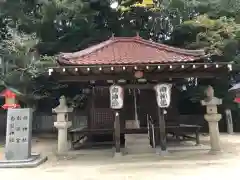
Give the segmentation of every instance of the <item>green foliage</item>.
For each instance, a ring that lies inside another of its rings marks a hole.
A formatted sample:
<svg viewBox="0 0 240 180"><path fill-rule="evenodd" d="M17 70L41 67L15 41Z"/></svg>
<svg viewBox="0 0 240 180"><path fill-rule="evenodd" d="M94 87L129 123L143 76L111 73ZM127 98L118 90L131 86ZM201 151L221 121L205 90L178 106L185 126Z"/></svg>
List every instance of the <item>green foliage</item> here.
<svg viewBox="0 0 240 180"><path fill-rule="evenodd" d="M209 54L213 55L211 60L218 61L234 61L236 64L240 62L239 46L240 34L239 28L240 16L240 0L157 0L154 7L132 7L139 0L118 0L120 5L115 11L108 6L114 0L33 0L29 1L15 0L8 0L0 5L0 55L3 60L4 71L1 78L4 86L12 88L23 97L32 97L29 99L37 99L49 96L54 90L63 87L48 80L44 75L44 67L55 66L55 60L54 56L60 52L66 52L79 50L100 42L109 38L113 33L117 36L133 36L138 31L143 38L174 45L179 47L193 49L202 48L206 50ZM189 87L188 97L195 101L202 97L202 88L197 88L192 83ZM225 93L219 93L222 96L227 93L226 89L216 85L217 89ZM227 78L224 84L229 84ZM186 81L184 83L188 84L190 82Z"/></svg>
<svg viewBox="0 0 240 180"><path fill-rule="evenodd" d="M55 64L52 58L48 56L38 56L35 50L35 46L37 45L38 41L34 34L29 35L22 33L17 32L15 29L8 28L8 33L10 36L6 39L2 40L0 46L1 46L1 50L2 66L5 67L5 72L2 72L1 79L1 85L6 88L10 89L14 92L24 101L29 101L43 98L49 96L51 90L59 85L55 83L48 81L43 75L45 72L45 68Z"/></svg>
<svg viewBox="0 0 240 180"><path fill-rule="evenodd" d="M237 35L240 31L240 25L236 23L235 23L234 19L230 19L226 17L221 17L218 19L211 19L206 15L202 15L190 21L185 21L182 26L190 26L195 29L196 35L196 39L192 42L188 42L188 46L190 49L193 45L194 48L203 48L205 49L207 53L214 55L218 55L220 56L229 49L231 50L231 48L228 48L233 46L233 44L236 44L236 37ZM237 51L233 52L234 53Z"/></svg>

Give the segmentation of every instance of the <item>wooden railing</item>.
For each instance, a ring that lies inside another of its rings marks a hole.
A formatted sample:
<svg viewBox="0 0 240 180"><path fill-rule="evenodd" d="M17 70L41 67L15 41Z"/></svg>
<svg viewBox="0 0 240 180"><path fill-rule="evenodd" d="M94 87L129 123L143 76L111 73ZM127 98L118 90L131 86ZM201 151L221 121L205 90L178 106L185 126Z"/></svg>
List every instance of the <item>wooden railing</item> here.
<svg viewBox="0 0 240 180"><path fill-rule="evenodd" d="M33 128L33 133L36 132L44 132L55 133L56 131L55 127L53 125L54 121L56 121L56 115L51 113L47 113L38 112L34 113L32 126ZM200 130L206 133L208 130L207 122L204 121L203 116L204 115L179 115L178 119L184 124L198 124L204 127ZM76 128L87 127L87 120L88 116L86 113L82 112L74 112L69 114L69 119L72 120L73 125L72 128ZM0 112L0 135L4 135L5 134L6 126L6 121L7 117L5 113ZM224 132L226 129L225 119L224 119L220 121L219 126L221 132Z"/></svg>
<svg viewBox="0 0 240 180"><path fill-rule="evenodd" d="M57 132L56 129L53 124L56 120L56 114L46 113L37 112L33 114L32 131L34 133L55 133ZM73 123L72 128L85 127L87 126L87 117L84 113L80 112L74 112L69 114L69 118L72 122ZM6 113L0 113L0 135L5 135L6 127L6 123L7 117Z"/></svg>
<svg viewBox="0 0 240 180"><path fill-rule="evenodd" d="M147 116L147 121L148 135L150 143L150 145L154 148L156 147L155 136L155 128L152 118L148 113Z"/></svg>

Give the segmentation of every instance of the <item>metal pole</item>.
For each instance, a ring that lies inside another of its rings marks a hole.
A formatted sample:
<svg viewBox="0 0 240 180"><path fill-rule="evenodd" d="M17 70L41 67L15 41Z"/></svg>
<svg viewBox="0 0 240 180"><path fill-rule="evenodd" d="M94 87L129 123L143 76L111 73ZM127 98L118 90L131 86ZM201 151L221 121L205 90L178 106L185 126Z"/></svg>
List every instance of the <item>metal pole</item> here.
<svg viewBox="0 0 240 180"><path fill-rule="evenodd" d="M152 130L153 144L153 148L157 147L156 146L155 139L155 129L154 124L150 124L152 125Z"/></svg>
<svg viewBox="0 0 240 180"><path fill-rule="evenodd" d="M149 119L149 115L147 113L147 124L148 134L149 140L150 138L150 133L149 130L150 132L150 127L149 122L150 124Z"/></svg>

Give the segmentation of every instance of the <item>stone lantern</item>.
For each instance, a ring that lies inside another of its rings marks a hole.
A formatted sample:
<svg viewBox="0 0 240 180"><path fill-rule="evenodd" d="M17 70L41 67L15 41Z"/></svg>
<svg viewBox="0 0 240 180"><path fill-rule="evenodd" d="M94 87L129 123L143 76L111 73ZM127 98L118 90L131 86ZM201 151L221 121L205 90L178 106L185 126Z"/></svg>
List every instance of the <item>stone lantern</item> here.
<svg viewBox="0 0 240 180"><path fill-rule="evenodd" d="M58 129L58 154L62 154L67 152L69 148L68 139L67 137L68 133L68 127L69 129L72 125L72 123L68 118L68 113L72 112L73 110L73 108L69 108L67 105L65 96L61 96L59 100L59 104L60 103L57 107L53 109L53 112L57 114L57 120L58 121L54 122L54 126Z"/></svg>
<svg viewBox="0 0 240 180"><path fill-rule="evenodd" d="M207 98L201 101L202 106L206 106L206 114L204 115L204 119L208 122L209 128L210 139L211 147L210 153L213 154L217 154L215 153L221 152L220 142L220 138L219 131L218 123L222 117L222 115L218 113L217 108L217 106L222 104L222 99L220 99L214 96L214 90L212 86L208 86L208 87L205 92Z"/></svg>

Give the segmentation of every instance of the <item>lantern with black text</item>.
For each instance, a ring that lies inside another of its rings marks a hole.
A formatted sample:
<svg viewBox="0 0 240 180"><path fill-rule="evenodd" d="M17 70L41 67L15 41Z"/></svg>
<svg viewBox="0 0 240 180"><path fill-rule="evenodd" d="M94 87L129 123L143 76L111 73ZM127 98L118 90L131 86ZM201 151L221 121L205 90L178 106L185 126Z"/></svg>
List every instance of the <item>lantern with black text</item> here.
<svg viewBox="0 0 240 180"><path fill-rule="evenodd" d="M123 108L123 101L124 91L122 87L117 85L114 85L110 86L110 107L113 109L119 109Z"/></svg>
<svg viewBox="0 0 240 180"><path fill-rule="evenodd" d="M5 90L4 91L0 93L0 97L1 96L5 97L5 103L2 107L3 109L16 108L20 108L20 105L17 103L16 94L11 91L7 89Z"/></svg>
<svg viewBox="0 0 240 180"><path fill-rule="evenodd" d="M172 85L170 84L159 84L154 87L154 88L156 92L157 103L160 108L165 108L169 107L171 100L171 89Z"/></svg>

